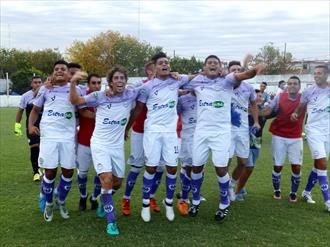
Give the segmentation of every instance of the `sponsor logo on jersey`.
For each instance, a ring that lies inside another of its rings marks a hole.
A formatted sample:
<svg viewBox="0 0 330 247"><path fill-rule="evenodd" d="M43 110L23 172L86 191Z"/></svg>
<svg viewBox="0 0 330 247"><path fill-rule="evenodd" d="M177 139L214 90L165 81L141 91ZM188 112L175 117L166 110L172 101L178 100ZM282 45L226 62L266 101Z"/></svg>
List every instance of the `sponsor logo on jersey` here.
<svg viewBox="0 0 330 247"><path fill-rule="evenodd" d="M73 117L73 113L71 112L66 112L64 113L51 110L48 110L47 116L58 117L62 117L67 119L71 119Z"/></svg>
<svg viewBox="0 0 330 247"><path fill-rule="evenodd" d="M248 112L248 108L244 107L245 106L241 106L237 104L232 103L231 106L232 108L241 110L245 112Z"/></svg>
<svg viewBox="0 0 330 247"><path fill-rule="evenodd" d="M325 109L313 108L311 113L321 113L325 112L330 113L330 106L326 106L328 107L323 108Z"/></svg>
<svg viewBox="0 0 330 247"><path fill-rule="evenodd" d="M224 107L224 102L219 100L219 101L210 102L206 102L206 101L199 100L199 106L208 106L216 108L220 108Z"/></svg>
<svg viewBox="0 0 330 247"><path fill-rule="evenodd" d="M153 110L158 110L166 108L174 108L176 105L176 101L174 100L169 101L168 103L164 104L154 104L153 106Z"/></svg>
<svg viewBox="0 0 330 247"><path fill-rule="evenodd" d="M127 121L127 118L124 118L120 120L112 120L108 118L104 118L103 122L101 123L108 125L120 125L122 126L126 125Z"/></svg>

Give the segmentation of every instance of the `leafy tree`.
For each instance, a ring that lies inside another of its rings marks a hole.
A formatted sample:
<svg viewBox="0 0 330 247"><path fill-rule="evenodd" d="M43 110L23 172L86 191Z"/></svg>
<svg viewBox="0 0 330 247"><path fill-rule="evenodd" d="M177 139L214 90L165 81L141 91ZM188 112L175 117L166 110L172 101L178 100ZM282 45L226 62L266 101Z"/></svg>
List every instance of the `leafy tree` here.
<svg viewBox="0 0 330 247"><path fill-rule="evenodd" d="M172 71L176 71L184 74L195 73L201 70L203 66L203 62L199 60L197 60L193 55L190 59L178 57L177 56L171 59L171 67Z"/></svg>
<svg viewBox="0 0 330 247"><path fill-rule="evenodd" d="M157 52L163 49L160 47L153 47L148 43L139 41L131 35L122 36L119 32L107 31L108 32L103 32L85 42L79 41L74 41L72 45L67 50L68 58L70 61L80 63L87 72L94 72L104 76L111 67L117 64L124 66L128 71L129 76L144 76L144 64Z"/></svg>
<svg viewBox="0 0 330 247"><path fill-rule="evenodd" d="M11 80L13 83L11 87L12 91L16 92L17 93L22 94L29 90L30 88L30 86L31 80L34 75L42 77L43 79L46 78L47 75L45 74L41 71L35 68L28 68L30 69L25 68L20 70L19 70L12 74L11 79Z"/></svg>
<svg viewBox="0 0 330 247"><path fill-rule="evenodd" d="M273 43L270 43L261 48L255 59L256 63L264 62L267 66L266 71L265 69L264 74L279 74L284 73L287 71L291 70L290 65L292 61L292 54L289 52L283 53L285 52L281 52L279 48L273 46Z"/></svg>

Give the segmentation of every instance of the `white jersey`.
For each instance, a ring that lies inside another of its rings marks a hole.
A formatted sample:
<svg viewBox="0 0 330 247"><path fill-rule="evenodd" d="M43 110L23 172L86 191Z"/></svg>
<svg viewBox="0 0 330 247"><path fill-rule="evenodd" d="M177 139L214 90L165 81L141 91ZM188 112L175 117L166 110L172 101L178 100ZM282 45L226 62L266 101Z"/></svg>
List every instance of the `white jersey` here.
<svg viewBox="0 0 330 247"><path fill-rule="evenodd" d="M28 91L22 95L20 100L19 107L19 108L24 109L26 109L29 104L33 104L34 98L35 100L34 93L32 90L30 90Z"/></svg>
<svg viewBox="0 0 330 247"><path fill-rule="evenodd" d="M43 111L42 118L40 124L40 138L46 140L59 141L57 142L75 141L76 125L76 116L75 118L76 107L71 104L69 97L70 88L70 84L65 84L67 85L61 86L54 85L52 89L48 89L43 86L41 87L35 100L33 104L41 109L43 106ZM78 94L80 94L79 88L77 88Z"/></svg>
<svg viewBox="0 0 330 247"><path fill-rule="evenodd" d="M183 75L182 75L180 80L178 81L170 77L166 80L162 80L155 78L142 86L138 100L143 103L146 103L147 109L147 117L144 124L144 132L176 132L177 120L178 116L177 115L178 88L182 86L188 82L188 77Z"/></svg>
<svg viewBox="0 0 330 247"><path fill-rule="evenodd" d="M179 114L181 114L181 118L182 128L181 135L184 136L193 136L196 127L197 119L197 103L196 96L195 96L190 93L189 94L183 95L179 97L178 101L178 105L177 109Z"/></svg>
<svg viewBox="0 0 330 247"><path fill-rule="evenodd" d="M307 120L305 127L306 134L321 135L325 135L330 134L330 87L322 88L319 87L315 84L306 89L303 93L301 99L301 103L307 105L307 111L308 115Z"/></svg>
<svg viewBox="0 0 330 247"><path fill-rule="evenodd" d="M232 131L243 131L245 132L249 130L248 115L248 109L249 103L256 100L256 94L254 89L250 84L245 82L241 82L240 86L236 88L233 89L232 99L231 103L232 111L235 111L240 117L240 124L241 125L237 126L232 125Z"/></svg>
<svg viewBox="0 0 330 247"><path fill-rule="evenodd" d="M114 148L122 148L124 144L124 135L126 124L127 124L131 109L132 109L139 91L140 90L134 89L126 89L121 96L114 96L108 97L104 91L97 91L90 94L84 96L86 103L87 107L96 107L96 115L95 128L91 140L92 143L110 146Z"/></svg>
<svg viewBox="0 0 330 247"><path fill-rule="evenodd" d="M231 117L230 113L231 107L231 102L233 87L237 82L235 78L233 72L225 77L218 77L215 79L210 79L205 76L201 75L196 76L187 86L187 88L193 88L197 97L197 117L196 132L203 133L231 133Z"/></svg>

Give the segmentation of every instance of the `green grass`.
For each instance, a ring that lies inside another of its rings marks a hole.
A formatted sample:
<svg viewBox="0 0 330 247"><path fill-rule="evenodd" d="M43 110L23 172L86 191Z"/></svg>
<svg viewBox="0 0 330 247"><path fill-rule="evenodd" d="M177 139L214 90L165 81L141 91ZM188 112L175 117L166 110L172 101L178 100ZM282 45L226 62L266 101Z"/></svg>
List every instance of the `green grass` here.
<svg viewBox="0 0 330 247"><path fill-rule="evenodd" d="M205 181L201 191L208 200L201 205L200 213L196 218L182 217L177 214L174 222L168 222L165 217L164 210L158 214L152 214L152 219L150 223L144 223L140 217L141 197L141 175L132 195L132 215L128 217L120 216L120 201L123 192L122 188L115 196L115 204L117 212L117 220L122 234L116 237L110 237L105 234L105 220L96 218L95 212L88 210L82 213L78 211L78 203L79 197L77 184L75 179L67 201L67 206L72 216L68 221L61 218L58 211L55 211L53 221L47 224L38 209L37 202L41 184L32 182L32 171L29 159L29 152L26 137L18 138L14 136L13 129L16 109L10 108L0 108L1 147L0 184L0 216L1 246L300 246L330 246L330 216L325 212L319 186L314 187L313 195L318 204L310 205L299 200L297 204L290 204L286 198L290 190L290 167L286 164L282 176L282 193L284 198L279 201L272 200L272 193L271 174L272 168L270 138L266 127L264 133L264 140L260 157L255 170L247 185L248 194L244 202L233 203L228 220L222 224L218 224L214 221L213 217L218 205L218 189L214 169L209 162L206 167ZM308 149L305 144L304 157L303 176L299 194L305 185L312 163ZM157 197L159 203L164 196L163 183L158 192ZM88 186L90 192L92 185L92 174L90 174ZM130 151L127 147L126 154Z"/></svg>

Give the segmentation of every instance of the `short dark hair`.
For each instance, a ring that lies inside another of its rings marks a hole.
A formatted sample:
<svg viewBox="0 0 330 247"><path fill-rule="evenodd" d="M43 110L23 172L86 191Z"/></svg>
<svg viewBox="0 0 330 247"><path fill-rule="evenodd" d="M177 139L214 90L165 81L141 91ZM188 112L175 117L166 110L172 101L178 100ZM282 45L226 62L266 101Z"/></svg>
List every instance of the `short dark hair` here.
<svg viewBox="0 0 330 247"><path fill-rule="evenodd" d="M204 61L204 65L206 65L207 60L211 58L213 58L217 60L218 60L219 64L221 64L221 62L219 58L215 55L209 55L209 57L208 55Z"/></svg>
<svg viewBox="0 0 330 247"><path fill-rule="evenodd" d="M127 72L125 68L123 66L119 65L116 65L108 72L107 77L107 81L109 85L112 82L113 76L116 72L120 72L120 73L124 74L126 81L128 80Z"/></svg>
<svg viewBox="0 0 330 247"><path fill-rule="evenodd" d="M68 63L64 60L59 60L55 62L53 66L53 70L54 69L56 65L61 64L66 65L67 69L68 67Z"/></svg>
<svg viewBox="0 0 330 247"><path fill-rule="evenodd" d="M278 87L283 83L287 83L283 80L280 80L278 83Z"/></svg>
<svg viewBox="0 0 330 247"><path fill-rule="evenodd" d="M265 84L263 85L268 86L267 82L263 82L265 81L261 82L261 84Z"/></svg>
<svg viewBox="0 0 330 247"><path fill-rule="evenodd" d="M157 60L161 58L167 58L167 56L164 52L160 52L156 54L151 58L151 60L155 65L157 61Z"/></svg>
<svg viewBox="0 0 330 247"><path fill-rule="evenodd" d="M241 63L238 61L233 60L235 61L230 61L228 65L228 69L230 69L230 67L236 65L241 66Z"/></svg>
<svg viewBox="0 0 330 247"><path fill-rule="evenodd" d="M33 76L31 79L32 82L34 79L41 79L42 80L41 76L35 75L37 76Z"/></svg>
<svg viewBox="0 0 330 247"><path fill-rule="evenodd" d="M81 69L82 68L80 64L71 62L69 63L68 64L68 68L74 68Z"/></svg>
<svg viewBox="0 0 330 247"><path fill-rule="evenodd" d="M92 73L88 75L87 79L87 83L90 83L91 78L94 77L101 78L98 74L94 73Z"/></svg>
<svg viewBox="0 0 330 247"><path fill-rule="evenodd" d="M292 76L288 79L291 80L289 79L294 79L298 81L299 85L301 84L300 78L297 76Z"/></svg>
<svg viewBox="0 0 330 247"><path fill-rule="evenodd" d="M255 93L260 93L261 91L259 89L255 89Z"/></svg>
<svg viewBox="0 0 330 247"><path fill-rule="evenodd" d="M323 69L326 74L329 74L329 67L326 65L318 65L314 68L316 69L319 68Z"/></svg>

